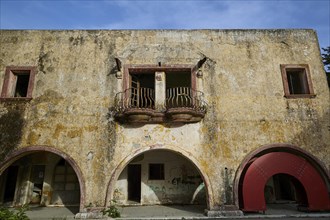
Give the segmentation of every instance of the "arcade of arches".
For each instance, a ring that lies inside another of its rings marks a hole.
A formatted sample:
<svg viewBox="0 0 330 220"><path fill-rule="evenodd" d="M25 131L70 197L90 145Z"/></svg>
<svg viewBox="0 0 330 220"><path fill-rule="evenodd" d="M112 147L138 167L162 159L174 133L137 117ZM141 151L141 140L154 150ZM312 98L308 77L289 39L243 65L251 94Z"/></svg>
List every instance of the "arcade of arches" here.
<svg viewBox="0 0 330 220"><path fill-rule="evenodd" d="M259 150L253 156L249 156L241 165L234 181L234 191L235 203L238 208L247 212L256 212L265 211L269 203L288 203L296 205L300 210L315 211L330 210L329 189L329 178L325 168L311 155L306 154L302 151L297 152L297 148L286 150L269 148L265 151ZM156 149L141 153L133 158L119 171L117 180L115 179L111 189L113 193L110 199L114 199L120 204L126 205L133 204L151 205L156 204L198 204L207 207L209 197L203 174L190 159L176 152L162 149ZM0 204L10 205L36 204L48 206L53 205L80 205L87 201L81 200L81 188L77 174L71 165L67 161L57 154L45 151L35 151L26 153L18 159L13 159L8 167L0 175Z"/></svg>

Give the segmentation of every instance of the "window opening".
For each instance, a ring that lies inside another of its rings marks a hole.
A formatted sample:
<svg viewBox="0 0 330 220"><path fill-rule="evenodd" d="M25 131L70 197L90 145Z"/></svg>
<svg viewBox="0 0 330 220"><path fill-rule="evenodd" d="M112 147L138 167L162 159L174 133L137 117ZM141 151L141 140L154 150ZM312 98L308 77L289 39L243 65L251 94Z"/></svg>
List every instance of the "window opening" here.
<svg viewBox="0 0 330 220"><path fill-rule="evenodd" d="M4 81L3 88L2 86L1 98L32 98L32 92L33 88L36 69L35 67L26 67L8 66L10 67L6 67L6 71Z"/></svg>
<svg viewBox="0 0 330 220"><path fill-rule="evenodd" d="M193 93L191 85L191 73L190 71L186 71L184 72L166 72L166 106L169 107L188 107L192 106L193 102L192 96L193 98Z"/></svg>
<svg viewBox="0 0 330 220"><path fill-rule="evenodd" d="M77 177L72 167L63 159L61 159L57 164L55 168L54 177L55 188L58 190L79 190L79 186Z"/></svg>
<svg viewBox="0 0 330 220"><path fill-rule="evenodd" d="M16 77L17 79L14 93L14 97L27 97L28 86L29 84L30 75L29 73L25 74L27 73L23 74L17 74Z"/></svg>
<svg viewBox="0 0 330 220"><path fill-rule="evenodd" d="M131 106L137 108L154 108L155 104L155 74L153 73L132 73L130 74L131 78L131 83L130 94Z"/></svg>
<svg viewBox="0 0 330 220"><path fill-rule="evenodd" d="M295 70L287 70L287 76L290 94L307 94L311 93L309 91L306 74L304 70L305 69L299 69Z"/></svg>
<svg viewBox="0 0 330 220"><path fill-rule="evenodd" d="M165 179L164 174L164 164L149 164L149 180L163 180Z"/></svg>
<svg viewBox="0 0 330 220"><path fill-rule="evenodd" d="M315 97L314 91L313 90L312 83L309 70L308 65L304 64L282 64L281 66L281 70L285 97L290 98L306 98Z"/></svg>

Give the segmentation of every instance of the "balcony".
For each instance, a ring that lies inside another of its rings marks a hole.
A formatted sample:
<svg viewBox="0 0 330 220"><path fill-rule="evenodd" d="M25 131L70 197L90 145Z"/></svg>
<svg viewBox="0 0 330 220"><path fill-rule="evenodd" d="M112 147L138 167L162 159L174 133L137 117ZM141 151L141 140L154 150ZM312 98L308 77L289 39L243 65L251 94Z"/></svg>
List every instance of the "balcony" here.
<svg viewBox="0 0 330 220"><path fill-rule="evenodd" d="M149 122L155 113L155 90L148 88L130 88L122 92L116 94L115 99L115 117L118 121L125 122L123 121L134 122Z"/></svg>
<svg viewBox="0 0 330 220"><path fill-rule="evenodd" d="M174 88L170 88L166 90L166 102L165 100L166 115L171 121L180 122L197 122L201 120L204 116L206 112L206 103L203 99L203 93L199 91L196 91L188 87L178 87Z"/></svg>
<svg viewBox="0 0 330 220"><path fill-rule="evenodd" d="M188 87L178 87L166 89L165 101L163 99L163 105L159 110L155 106L156 99L155 101L156 94L154 89L140 87L139 89L135 88L131 88L127 89L123 92L117 93L115 99L115 117L118 122L139 123L150 123L173 122L181 122L188 123L199 122L205 115L207 105L203 98L203 93Z"/></svg>

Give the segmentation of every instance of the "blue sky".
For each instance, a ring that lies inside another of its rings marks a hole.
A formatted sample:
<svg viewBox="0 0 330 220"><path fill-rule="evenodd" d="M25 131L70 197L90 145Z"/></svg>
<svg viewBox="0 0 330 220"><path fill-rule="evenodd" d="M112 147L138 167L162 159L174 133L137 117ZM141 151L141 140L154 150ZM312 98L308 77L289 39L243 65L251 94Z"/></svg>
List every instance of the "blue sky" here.
<svg viewBox="0 0 330 220"><path fill-rule="evenodd" d="M143 1L133 0L128 1L112 0L19 0L0 0L0 28L3 29L266 29L289 28L310 28L317 31L321 47L326 47L330 45L330 0L242 0L234 0L230 1L220 0L148 0Z"/></svg>

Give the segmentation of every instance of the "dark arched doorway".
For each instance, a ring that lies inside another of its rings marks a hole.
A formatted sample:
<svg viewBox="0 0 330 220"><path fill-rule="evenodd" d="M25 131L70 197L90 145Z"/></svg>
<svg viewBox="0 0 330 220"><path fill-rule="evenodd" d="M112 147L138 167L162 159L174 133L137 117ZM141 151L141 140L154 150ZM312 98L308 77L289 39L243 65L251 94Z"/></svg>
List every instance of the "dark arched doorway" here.
<svg viewBox="0 0 330 220"><path fill-rule="evenodd" d="M269 194L278 192L277 198L271 198L274 200L294 200L301 206L306 206L306 209L310 211L323 210L330 210L330 204L326 182L327 181L314 165L307 159L309 157L303 157L293 153L293 149L289 149L282 148L285 152L278 152L279 149L272 151L268 149L264 152L260 152L253 157L250 158L243 168L239 180L238 188L239 206L244 211L253 212L264 211L267 209L266 204ZM291 184L292 186L283 187L286 184ZM273 185L269 182L273 180ZM275 185L274 182L278 181ZM282 190L280 189L282 185Z"/></svg>
<svg viewBox="0 0 330 220"><path fill-rule="evenodd" d="M274 175L268 179L264 189L264 195L266 206L271 206L276 204L280 204L282 208L283 207L287 208L294 207L298 206L299 209L303 209L307 207L308 203L307 195L304 187L298 179L293 176L286 174L280 173Z"/></svg>
<svg viewBox="0 0 330 220"><path fill-rule="evenodd" d="M34 147L27 147L14 152L8 156L0 165L0 203L4 205L13 206L18 206L26 204L29 204L45 206L78 206L80 210L82 208L82 204L84 188L81 183L83 183L81 172L71 157L53 148L42 146L36 146Z"/></svg>

